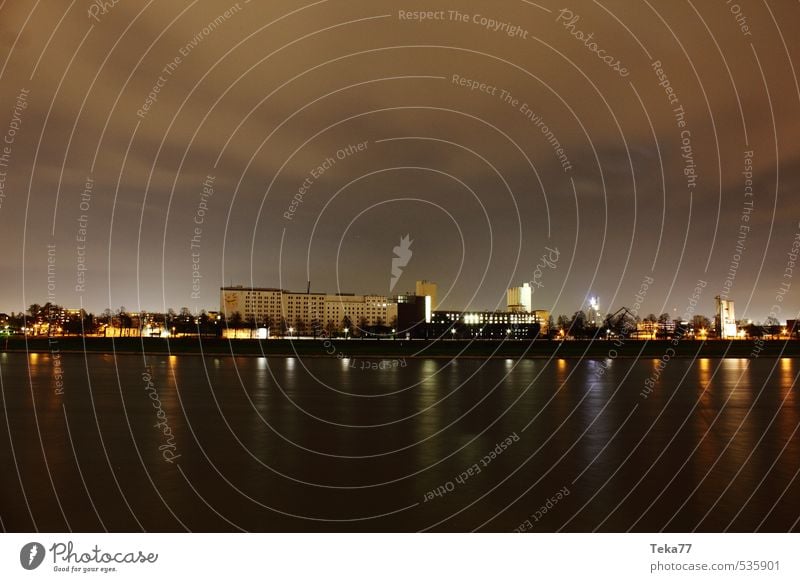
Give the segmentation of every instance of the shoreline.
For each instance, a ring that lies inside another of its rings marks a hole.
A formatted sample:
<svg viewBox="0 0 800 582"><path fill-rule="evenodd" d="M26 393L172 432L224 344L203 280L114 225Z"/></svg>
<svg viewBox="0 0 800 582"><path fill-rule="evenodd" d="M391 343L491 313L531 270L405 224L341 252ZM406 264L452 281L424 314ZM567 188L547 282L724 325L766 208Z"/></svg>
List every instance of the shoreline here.
<svg viewBox="0 0 800 582"><path fill-rule="evenodd" d="M129 338L61 337L49 338L14 338L0 344L0 354L50 354L71 355L82 354L170 356L308 358L395 360L404 359L623 359L730 358L800 358L800 340L713 340L709 341L635 340L620 342L605 340L531 341L443 340L439 341L407 340L309 339L297 340L236 340L185 338L172 339L150 338Z"/></svg>

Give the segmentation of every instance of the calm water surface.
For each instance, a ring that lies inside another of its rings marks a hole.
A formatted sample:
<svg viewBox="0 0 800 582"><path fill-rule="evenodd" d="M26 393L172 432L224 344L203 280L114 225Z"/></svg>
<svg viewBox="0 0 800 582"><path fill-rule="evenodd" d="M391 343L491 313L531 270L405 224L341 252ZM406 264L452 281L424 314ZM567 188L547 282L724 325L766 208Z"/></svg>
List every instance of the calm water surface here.
<svg viewBox="0 0 800 582"><path fill-rule="evenodd" d="M529 531L783 531L800 529L800 441L797 436L800 413L796 383L800 360L672 360L659 375L658 360L577 361L573 360L408 360L397 362L325 359L205 358L194 356L62 355L59 366L50 355L1 354L0 365L4 414L0 439L0 516L4 530L81 531L417 531L510 531L520 527Z"/></svg>

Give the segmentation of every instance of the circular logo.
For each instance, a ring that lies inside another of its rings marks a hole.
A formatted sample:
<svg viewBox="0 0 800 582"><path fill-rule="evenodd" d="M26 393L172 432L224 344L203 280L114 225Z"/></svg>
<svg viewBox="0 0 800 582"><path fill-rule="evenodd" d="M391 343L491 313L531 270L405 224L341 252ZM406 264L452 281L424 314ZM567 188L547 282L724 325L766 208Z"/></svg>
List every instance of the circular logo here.
<svg viewBox="0 0 800 582"><path fill-rule="evenodd" d="M33 570L40 566L45 557L45 549L42 544L35 542L30 542L23 546L20 552L20 562L23 568L27 570Z"/></svg>

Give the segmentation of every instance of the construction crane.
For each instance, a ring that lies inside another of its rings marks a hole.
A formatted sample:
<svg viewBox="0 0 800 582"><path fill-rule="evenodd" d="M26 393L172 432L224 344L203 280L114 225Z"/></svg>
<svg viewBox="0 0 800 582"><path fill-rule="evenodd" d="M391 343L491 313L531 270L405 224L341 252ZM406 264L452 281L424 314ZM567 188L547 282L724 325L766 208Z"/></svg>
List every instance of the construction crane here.
<svg viewBox="0 0 800 582"><path fill-rule="evenodd" d="M608 330L612 330L619 335L628 335L631 330L635 330L636 315L630 311L627 307L622 307L614 313L607 315L604 321L604 325ZM626 318L630 318L633 323L633 327L626 330Z"/></svg>

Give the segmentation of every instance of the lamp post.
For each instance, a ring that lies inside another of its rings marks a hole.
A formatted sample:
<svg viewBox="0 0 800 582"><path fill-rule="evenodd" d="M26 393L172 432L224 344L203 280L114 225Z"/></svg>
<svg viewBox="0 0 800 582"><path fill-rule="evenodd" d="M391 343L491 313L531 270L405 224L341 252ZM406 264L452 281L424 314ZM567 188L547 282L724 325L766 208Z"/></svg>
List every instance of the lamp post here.
<svg viewBox="0 0 800 582"><path fill-rule="evenodd" d="M348 335L349 333L349 328L347 327L345 327L343 331L344 331L345 337L345 339L349 339Z"/></svg>

